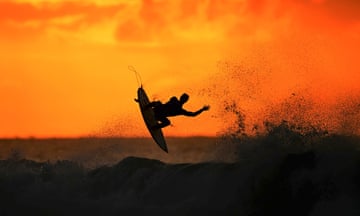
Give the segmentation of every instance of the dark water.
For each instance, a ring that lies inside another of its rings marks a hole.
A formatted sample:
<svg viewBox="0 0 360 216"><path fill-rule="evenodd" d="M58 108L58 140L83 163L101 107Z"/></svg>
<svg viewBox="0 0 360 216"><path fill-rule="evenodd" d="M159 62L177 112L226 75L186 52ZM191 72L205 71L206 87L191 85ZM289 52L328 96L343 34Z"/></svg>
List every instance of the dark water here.
<svg viewBox="0 0 360 216"><path fill-rule="evenodd" d="M90 139L72 140L1 140L3 153L8 147L8 156L0 161L0 215L99 215L259 215L360 215L360 138L355 136L332 135L322 131L300 131L284 123L269 130L267 134L255 137L239 136L229 136L217 139L204 138L181 139L169 141L170 154L166 155L156 146L141 139L133 140L133 143L121 144L117 139L99 140ZM113 153L102 155L110 160L100 159L96 164L85 158L105 150ZM57 159L46 160L46 154ZM54 149L44 149L49 146L51 141ZM136 156L129 156L121 151L126 151ZM114 158L116 154L119 158L116 162Z"/></svg>

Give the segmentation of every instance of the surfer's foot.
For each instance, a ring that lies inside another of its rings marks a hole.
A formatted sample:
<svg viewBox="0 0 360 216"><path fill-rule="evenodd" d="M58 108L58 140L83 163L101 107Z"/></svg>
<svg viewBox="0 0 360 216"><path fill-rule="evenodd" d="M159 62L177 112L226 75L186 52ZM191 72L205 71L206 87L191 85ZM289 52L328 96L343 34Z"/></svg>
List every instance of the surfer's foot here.
<svg viewBox="0 0 360 216"><path fill-rule="evenodd" d="M158 124L151 127L152 130L161 129L161 125Z"/></svg>
<svg viewBox="0 0 360 216"><path fill-rule="evenodd" d="M151 127L152 130L161 129L167 126L167 124L163 124L162 123L155 125Z"/></svg>
<svg viewBox="0 0 360 216"><path fill-rule="evenodd" d="M170 125L171 124L169 120L168 119L164 119L163 122L157 124L151 127L151 129L154 129L152 130L157 129L161 129L165 127Z"/></svg>
<svg viewBox="0 0 360 216"><path fill-rule="evenodd" d="M143 108L147 109L152 108L152 104L150 103L144 106L146 107Z"/></svg>

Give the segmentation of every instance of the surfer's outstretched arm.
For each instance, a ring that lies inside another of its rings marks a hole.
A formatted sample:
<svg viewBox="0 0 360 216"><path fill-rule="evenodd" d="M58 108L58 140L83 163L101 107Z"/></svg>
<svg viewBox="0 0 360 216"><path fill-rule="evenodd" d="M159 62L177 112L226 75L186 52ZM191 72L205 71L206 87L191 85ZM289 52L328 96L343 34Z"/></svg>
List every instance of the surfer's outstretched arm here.
<svg viewBox="0 0 360 216"><path fill-rule="evenodd" d="M182 115L188 116L190 117L194 117L200 114L204 111L205 111L209 110L210 106L204 106L204 107L200 109L195 112L191 112L189 111L183 110Z"/></svg>

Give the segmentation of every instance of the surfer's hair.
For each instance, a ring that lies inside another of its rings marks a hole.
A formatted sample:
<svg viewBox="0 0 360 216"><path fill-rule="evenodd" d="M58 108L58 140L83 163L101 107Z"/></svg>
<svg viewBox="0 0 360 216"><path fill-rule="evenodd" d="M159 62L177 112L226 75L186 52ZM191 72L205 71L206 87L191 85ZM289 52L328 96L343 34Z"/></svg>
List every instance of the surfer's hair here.
<svg viewBox="0 0 360 216"><path fill-rule="evenodd" d="M185 93L183 93L180 98L180 102L183 103L187 102L189 98L189 95Z"/></svg>

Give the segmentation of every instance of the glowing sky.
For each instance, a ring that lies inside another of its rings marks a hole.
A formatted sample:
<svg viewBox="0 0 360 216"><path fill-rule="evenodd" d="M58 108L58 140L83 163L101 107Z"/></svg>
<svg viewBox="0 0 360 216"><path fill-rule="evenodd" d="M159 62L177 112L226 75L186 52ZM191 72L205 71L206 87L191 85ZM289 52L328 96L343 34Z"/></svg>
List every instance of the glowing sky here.
<svg viewBox="0 0 360 216"><path fill-rule="evenodd" d="M294 92L306 91L315 98L325 107L337 100L360 90L360 70L358 53L360 49L360 1L356 0L204 0L103 0L79 0L75 1L51 0L0 0L0 7L0 107L0 137L18 137L85 136L89 134L104 135L147 135L138 108L133 99L136 95L137 84L134 74L128 70L128 65L133 65L141 75L145 87L151 98L166 100L171 96L187 92L192 96L186 108L193 110L210 103L212 110L194 119L172 118L174 126L165 129L166 135L215 135L225 127L221 104L225 99L236 100L248 116L256 116L269 106L282 106L277 103L290 97Z"/></svg>

